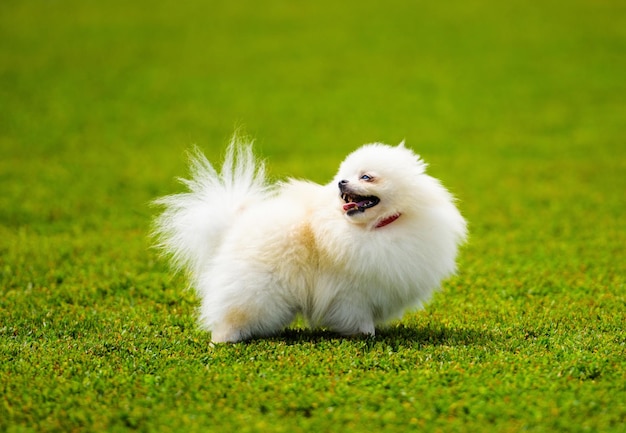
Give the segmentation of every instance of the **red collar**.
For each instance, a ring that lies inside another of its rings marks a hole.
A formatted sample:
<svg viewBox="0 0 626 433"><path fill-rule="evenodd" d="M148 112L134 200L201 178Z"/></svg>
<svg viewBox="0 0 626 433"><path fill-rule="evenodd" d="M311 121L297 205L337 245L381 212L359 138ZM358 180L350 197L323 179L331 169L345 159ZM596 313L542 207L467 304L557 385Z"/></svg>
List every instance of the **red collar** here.
<svg viewBox="0 0 626 433"><path fill-rule="evenodd" d="M382 220L376 224L375 228L378 228L383 227L393 222L398 219L401 215L400 213L396 213L398 214L394 214Z"/></svg>

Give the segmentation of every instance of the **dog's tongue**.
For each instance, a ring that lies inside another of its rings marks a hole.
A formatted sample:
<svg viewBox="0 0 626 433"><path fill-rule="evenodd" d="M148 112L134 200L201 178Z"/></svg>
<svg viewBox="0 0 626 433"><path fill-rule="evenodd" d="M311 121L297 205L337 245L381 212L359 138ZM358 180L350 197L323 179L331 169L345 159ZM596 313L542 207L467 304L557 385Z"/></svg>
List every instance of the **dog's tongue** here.
<svg viewBox="0 0 626 433"><path fill-rule="evenodd" d="M368 201L366 200L359 202L350 202L343 205L343 207L344 211L348 211L353 209L357 209L365 206Z"/></svg>
<svg viewBox="0 0 626 433"><path fill-rule="evenodd" d="M349 202L351 203L347 203L344 205L343 206L344 211L348 211L354 209L358 209L358 204L354 202Z"/></svg>

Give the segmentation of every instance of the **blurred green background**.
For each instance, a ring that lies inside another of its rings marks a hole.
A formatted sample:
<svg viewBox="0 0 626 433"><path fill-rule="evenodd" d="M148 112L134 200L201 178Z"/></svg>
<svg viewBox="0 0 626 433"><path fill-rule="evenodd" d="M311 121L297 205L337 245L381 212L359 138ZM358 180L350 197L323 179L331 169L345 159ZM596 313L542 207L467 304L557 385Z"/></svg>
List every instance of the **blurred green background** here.
<svg viewBox="0 0 626 433"><path fill-rule="evenodd" d="M128 183L135 189L148 177L142 171L162 167L163 183L182 168L182 151L195 143L216 155L237 126L256 138L260 149L284 173L326 181L345 152L367 141L396 142L404 139L437 166L454 164L453 170L484 172L493 162L505 166L508 158L527 158L537 163L586 159L592 153L597 164L610 164L616 151L623 150L624 101L624 5L614 1L548 1L536 4L485 1L433 3L400 1L344 3L271 1L267 2L107 2L6 1L1 6L2 149L5 178L38 178L40 160L45 159L48 170L62 171L72 183L85 172ZM512 176L504 167L489 182ZM96 182L80 182L98 190L107 187Z"/></svg>
<svg viewBox="0 0 626 433"><path fill-rule="evenodd" d="M208 372L207 341L193 327L194 298L149 248L148 234L154 210L148 204L155 197L181 190L174 177L187 174L185 151L196 143L213 160L219 160L231 135L237 129L253 137L274 178L299 177L327 183L346 154L363 143L379 141L395 144L403 139L430 164L429 170L459 197L459 206L470 223L471 239L460 258L460 273L424 312L407 318L407 327L427 330L403 343L411 349L401 354L425 381L411 388L438 408L394 403L395 389L365 367L355 368L349 393L372 405L353 402L333 415L311 409L288 420L266 403L262 418L253 406L239 407L229 426L244 431L268 420L293 431L303 427L361 429L386 408L395 414L399 427L410 422L447 431L490 425L503 431L566 429L621 429L625 418L624 316L626 149L626 2L614 0L478 1L210 1L162 2L3 0L0 4L0 331L2 340L0 430L42 429L155 428L155 419L175 430L180 420L190 431L216 422L204 405L213 405L210 391L199 387L182 408L157 383L136 383L136 366L155 361L145 348L176 341L180 361L203 364L186 386L217 380ZM280 346L280 340L218 350L231 371L252 375L239 356L261 357ZM318 347L287 346L299 360L313 353L317 363L339 352L348 360L360 342L329 341ZM96 388L67 385L102 367L111 376ZM110 347L139 346L133 368ZM262 385L249 385L242 394L266 399L271 377ZM156 366L157 373L175 383L188 372ZM453 396L463 395L468 411L450 403L455 397L438 394L443 382ZM315 400L308 382L295 383L295 394ZM454 383L442 380L460 367L470 374ZM363 354L377 361L385 357L386 349ZM83 369L62 369L79 358ZM285 375L295 377L301 369L287 366ZM473 347L455 344L454 338L471 341ZM486 395L508 395L495 404ZM155 336L169 329L165 343ZM428 337L430 326L443 330ZM377 398L392 398L389 408ZM127 409L140 400L142 409ZM444 359L431 365L423 359Z"/></svg>

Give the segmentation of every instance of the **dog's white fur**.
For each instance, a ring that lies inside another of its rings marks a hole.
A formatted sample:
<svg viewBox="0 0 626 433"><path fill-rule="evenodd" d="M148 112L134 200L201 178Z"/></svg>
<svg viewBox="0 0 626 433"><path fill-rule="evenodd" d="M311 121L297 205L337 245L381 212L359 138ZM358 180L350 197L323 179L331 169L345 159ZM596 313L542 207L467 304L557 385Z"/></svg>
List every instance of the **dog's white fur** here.
<svg viewBox="0 0 626 433"><path fill-rule="evenodd" d="M270 186L266 181L263 164L255 159L250 146L235 137L229 146L221 171L217 172L199 151L192 157L192 179L183 181L190 191L157 200L166 210L156 219L156 233L160 245L180 268L187 270L201 300L200 322L212 335L213 342L235 342L253 337L270 335L289 325L300 312L312 327L325 327L345 335L375 334L375 326L400 317L406 309L418 307L440 286L441 280L454 273L458 246L466 238L466 223L455 206L453 197L437 180L425 174L426 164L402 143L395 147L376 143L363 146L348 156L331 182L324 186L296 179ZM341 181L351 194L379 197L380 202L375 206L352 212L341 197L338 185Z"/></svg>

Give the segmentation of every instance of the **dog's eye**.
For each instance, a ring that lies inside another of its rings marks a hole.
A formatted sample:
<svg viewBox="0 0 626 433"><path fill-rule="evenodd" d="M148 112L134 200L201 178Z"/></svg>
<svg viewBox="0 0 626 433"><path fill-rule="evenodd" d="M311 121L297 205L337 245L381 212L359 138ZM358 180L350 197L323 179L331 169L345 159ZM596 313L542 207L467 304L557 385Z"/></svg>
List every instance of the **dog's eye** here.
<svg viewBox="0 0 626 433"><path fill-rule="evenodd" d="M365 174L361 176L360 179L366 181L370 181L374 179L370 176L366 174Z"/></svg>

